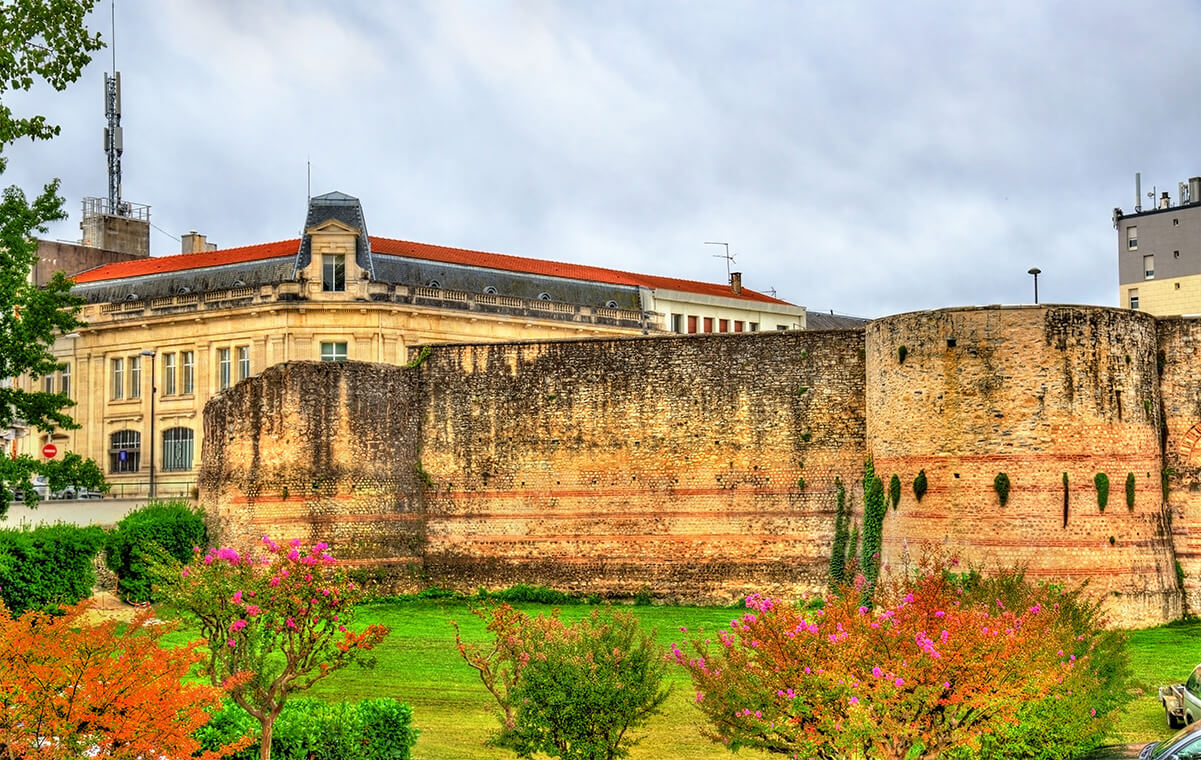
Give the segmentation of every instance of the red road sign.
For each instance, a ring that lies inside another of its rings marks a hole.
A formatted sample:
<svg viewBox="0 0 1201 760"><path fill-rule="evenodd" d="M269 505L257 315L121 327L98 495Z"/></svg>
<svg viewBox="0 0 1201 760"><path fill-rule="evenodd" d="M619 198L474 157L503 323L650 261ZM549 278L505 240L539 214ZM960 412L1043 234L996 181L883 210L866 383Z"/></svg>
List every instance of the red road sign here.
<svg viewBox="0 0 1201 760"><path fill-rule="evenodd" d="M52 458L56 456L57 452L57 447L53 444L48 443L42 448L42 453L45 458Z"/></svg>

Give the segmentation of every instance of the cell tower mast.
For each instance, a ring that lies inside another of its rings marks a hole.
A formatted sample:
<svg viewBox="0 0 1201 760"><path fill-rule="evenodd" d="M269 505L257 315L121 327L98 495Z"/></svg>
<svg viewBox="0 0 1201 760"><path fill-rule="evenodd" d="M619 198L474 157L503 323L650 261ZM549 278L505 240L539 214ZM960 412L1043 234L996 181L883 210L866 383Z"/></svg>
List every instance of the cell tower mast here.
<svg viewBox="0 0 1201 760"><path fill-rule="evenodd" d="M121 112L121 84L120 73L114 70L113 75L105 74L105 98L107 125L104 131L104 146L107 157L108 177L108 203L111 214L122 216L129 216L128 204L124 204L121 199L121 157L123 150L123 136L120 124Z"/></svg>

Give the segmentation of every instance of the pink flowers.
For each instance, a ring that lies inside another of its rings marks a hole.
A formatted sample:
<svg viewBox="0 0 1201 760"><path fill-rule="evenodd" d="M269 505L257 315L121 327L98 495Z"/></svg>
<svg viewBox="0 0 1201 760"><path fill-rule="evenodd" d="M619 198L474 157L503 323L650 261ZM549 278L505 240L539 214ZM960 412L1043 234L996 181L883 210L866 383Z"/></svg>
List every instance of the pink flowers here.
<svg viewBox="0 0 1201 760"><path fill-rule="evenodd" d="M248 621L244 619L239 619L235 621L230 625L230 631L238 631L244 629L248 625Z"/></svg>
<svg viewBox="0 0 1201 760"><path fill-rule="evenodd" d="M872 675L876 678L881 678L883 675L883 671L878 666L874 666L872 670ZM808 670L806 667L806 673Z"/></svg>

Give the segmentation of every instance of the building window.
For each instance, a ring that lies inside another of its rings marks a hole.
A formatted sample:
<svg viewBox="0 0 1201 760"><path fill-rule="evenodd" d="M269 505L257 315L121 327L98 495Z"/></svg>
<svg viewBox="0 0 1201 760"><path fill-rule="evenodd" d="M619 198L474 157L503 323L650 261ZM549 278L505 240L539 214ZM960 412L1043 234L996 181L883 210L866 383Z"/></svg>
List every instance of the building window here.
<svg viewBox="0 0 1201 760"><path fill-rule="evenodd" d="M237 349L238 377L239 381L250 377L250 361L249 346L239 346Z"/></svg>
<svg viewBox="0 0 1201 760"><path fill-rule="evenodd" d="M698 320L697 316L693 315L689 315L687 318L688 328L688 334L694 334L698 332Z"/></svg>
<svg viewBox="0 0 1201 760"><path fill-rule="evenodd" d="M348 357L347 346L347 342L321 342L321 361L328 362L340 362L347 361Z"/></svg>
<svg viewBox="0 0 1201 760"><path fill-rule="evenodd" d="M231 351L229 347L217 349L218 363L218 385L220 389L226 389L230 387L231 383Z"/></svg>
<svg viewBox="0 0 1201 760"><path fill-rule="evenodd" d="M712 333L714 325L713 323L714 321L712 317L705 317L703 320L704 329L702 330L706 333Z"/></svg>
<svg viewBox="0 0 1201 760"><path fill-rule="evenodd" d="M132 430L123 430L112 434L110 438L110 473L129 473L138 471L140 462L140 433Z"/></svg>
<svg viewBox="0 0 1201 760"><path fill-rule="evenodd" d="M341 254L325 254L322 258L322 290L329 292L340 292L346 290L345 273L345 256Z"/></svg>
<svg viewBox="0 0 1201 760"><path fill-rule="evenodd" d="M128 398L133 399L137 399L141 397L141 356L129 356L129 387Z"/></svg>
<svg viewBox="0 0 1201 760"><path fill-rule="evenodd" d="M1130 309L1135 310L1139 310L1139 294L1137 288L1132 288L1128 290L1128 304Z"/></svg>
<svg viewBox="0 0 1201 760"><path fill-rule="evenodd" d="M176 427L163 431L163 440L162 469L166 471L182 471L192 469L194 442L193 430L182 427Z"/></svg>
<svg viewBox="0 0 1201 760"><path fill-rule="evenodd" d="M439 281L435 280L431 280L427 283L427 287L433 289L441 289L441 285Z"/></svg>
<svg viewBox="0 0 1201 760"><path fill-rule="evenodd" d="M1179 219L1177 218L1173 218L1173 226L1179 226Z"/></svg>
<svg viewBox="0 0 1201 760"><path fill-rule="evenodd" d="M1179 250L1175 250L1174 249L1173 254L1174 259L1179 259L1180 257L1180 252Z"/></svg>
<svg viewBox="0 0 1201 760"><path fill-rule="evenodd" d="M682 314L677 314L673 313L671 316L671 323L670 327L671 331L678 334L684 332L684 318Z"/></svg>
<svg viewBox="0 0 1201 760"><path fill-rule="evenodd" d="M1153 255L1146 255L1143 257L1144 277L1146 279L1153 279L1154 275L1154 259Z"/></svg>
<svg viewBox="0 0 1201 760"><path fill-rule="evenodd" d="M194 351L185 351L181 353L182 378L181 387L181 392L185 394L190 394L194 392Z"/></svg>
<svg viewBox="0 0 1201 760"><path fill-rule="evenodd" d="M498 290L492 286L486 286L483 291L485 294L494 295L498 294Z"/></svg>
<svg viewBox="0 0 1201 760"><path fill-rule="evenodd" d="M115 358L111 360L111 398L114 400L120 400L124 398L124 358Z"/></svg>
<svg viewBox="0 0 1201 760"><path fill-rule="evenodd" d="M759 324L755 322L750 322L748 325L750 332L757 332L759 329Z"/></svg>
<svg viewBox="0 0 1201 760"><path fill-rule="evenodd" d="M551 295L547 292L540 292L538 295L538 299L544 301L552 301Z"/></svg>
<svg viewBox="0 0 1201 760"><path fill-rule="evenodd" d="M729 331L729 319L719 319L719 332L724 333Z"/></svg>
<svg viewBox="0 0 1201 760"><path fill-rule="evenodd" d="M163 355L163 381L164 395L176 395L176 355L173 353L167 353Z"/></svg>
<svg viewBox="0 0 1201 760"><path fill-rule="evenodd" d="M606 308L614 309L618 308L618 303L614 300L609 300L606 304Z"/></svg>
<svg viewBox="0 0 1201 760"><path fill-rule="evenodd" d="M1128 250L1137 250L1138 246L1138 239L1137 226L1131 226L1127 228L1127 240Z"/></svg>
<svg viewBox="0 0 1201 760"><path fill-rule="evenodd" d="M744 322L739 320L735 320L733 324L734 324L734 332L739 333L744 332Z"/></svg>
<svg viewBox="0 0 1201 760"><path fill-rule="evenodd" d="M787 325L783 325L777 324L777 328L776 326L777 331L785 331L789 329Z"/></svg>
<svg viewBox="0 0 1201 760"><path fill-rule="evenodd" d="M43 377L43 391L47 393L54 393L54 388L55 386L53 373Z"/></svg>
<svg viewBox="0 0 1201 760"><path fill-rule="evenodd" d="M64 364L60 374L60 391L63 395L70 396L71 388L71 364Z"/></svg>

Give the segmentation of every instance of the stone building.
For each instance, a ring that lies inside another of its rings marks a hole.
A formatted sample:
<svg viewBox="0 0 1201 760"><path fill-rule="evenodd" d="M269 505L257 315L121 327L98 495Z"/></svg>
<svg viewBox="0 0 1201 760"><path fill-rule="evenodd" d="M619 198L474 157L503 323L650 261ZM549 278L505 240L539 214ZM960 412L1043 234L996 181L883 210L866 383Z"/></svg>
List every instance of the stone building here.
<svg viewBox="0 0 1201 760"><path fill-rule="evenodd" d="M189 493L195 484L202 437L201 417L205 403L214 395L275 364L295 360L356 360L404 364L414 345L657 334L668 331L728 333L804 328L805 309L742 287L737 273L728 284L706 283L369 236L361 204L356 198L335 192L310 199L302 238L220 250L195 233L183 236L183 254L164 257L127 256L73 275L88 325L54 345L64 369L55 376L22 381L69 394L78 404L72 412L81 429L22 439L20 449L37 457L45 443L55 442L61 456L72 451L100 462L117 493L145 494L153 480L157 496ZM70 246L62 261L79 262L87 247ZM42 250L58 256L62 246L53 243Z"/></svg>

